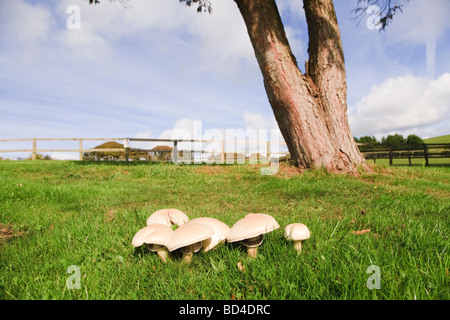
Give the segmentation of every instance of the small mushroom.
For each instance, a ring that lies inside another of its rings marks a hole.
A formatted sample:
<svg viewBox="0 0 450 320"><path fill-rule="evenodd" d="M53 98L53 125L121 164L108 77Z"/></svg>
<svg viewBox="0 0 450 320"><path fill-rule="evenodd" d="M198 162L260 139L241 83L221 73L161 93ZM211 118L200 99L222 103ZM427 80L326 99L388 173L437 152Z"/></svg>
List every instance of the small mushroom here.
<svg viewBox="0 0 450 320"><path fill-rule="evenodd" d="M213 229L214 233L211 237L203 241L202 240L202 245L204 252L206 252L217 246L220 243L226 241L230 228L227 224L217 219L210 217L200 217L188 221L186 224L198 223L206 225Z"/></svg>
<svg viewBox="0 0 450 320"><path fill-rule="evenodd" d="M255 258L257 255L258 248L262 243L264 239L264 234L268 233L277 229L280 227L276 220L272 216L265 214L251 213L235 223L230 230L227 237L227 241L231 243L239 241L245 246L247 247L247 252L248 256Z"/></svg>
<svg viewBox="0 0 450 320"><path fill-rule="evenodd" d="M179 227L189 220L189 217L183 212L177 209L161 209L156 211L147 218L146 224L149 225L155 223L164 224L170 226L175 225Z"/></svg>
<svg viewBox="0 0 450 320"><path fill-rule="evenodd" d="M174 250L180 249L183 255L183 261L188 263L192 260L193 253L199 251L202 247L202 241L203 241L209 238L214 234L214 230L210 227L206 225L199 223L193 223L189 224L184 224L175 230L174 230L167 247L171 253Z"/></svg>
<svg viewBox="0 0 450 320"><path fill-rule="evenodd" d="M294 247L297 251L299 254L302 250L302 241L303 241L310 238L310 232L308 228L304 224L300 223L293 223L288 225L287 225L284 230L284 235L287 240L293 241Z"/></svg>
<svg viewBox="0 0 450 320"><path fill-rule="evenodd" d="M145 243L150 251L156 252L163 262L166 262L170 259L169 254L167 247L173 231L170 227L164 224L158 224L154 223L139 230L134 236L132 240L132 245L135 247L139 247Z"/></svg>

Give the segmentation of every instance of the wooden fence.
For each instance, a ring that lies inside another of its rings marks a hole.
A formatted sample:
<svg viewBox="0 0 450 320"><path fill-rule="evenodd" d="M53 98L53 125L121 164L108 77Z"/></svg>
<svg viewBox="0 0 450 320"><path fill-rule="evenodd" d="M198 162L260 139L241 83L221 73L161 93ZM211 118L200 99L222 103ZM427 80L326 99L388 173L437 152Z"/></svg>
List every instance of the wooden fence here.
<svg viewBox="0 0 450 320"><path fill-rule="evenodd" d="M31 153L31 160L38 160L38 153L69 152L73 153L75 152L79 154L79 160L84 160L85 153L114 152L123 153L125 161L129 161L129 157L130 151L137 150L140 152L151 152L155 150L151 149L131 148L129 142L148 142L168 144L173 144L172 150L158 150L162 153L166 152L171 154L171 156L159 161L171 161L175 163L184 162L184 163L195 162L205 163L204 154L214 155L217 163L231 163L226 147L227 143L241 144L245 145L244 149L249 151L248 145L266 143L265 156L268 160L272 155L281 156L286 156L288 152L280 152L278 147L273 150L272 144L285 145L285 142L274 142L268 141L262 142L243 140L187 140L134 138L39 138L30 138L28 139L0 139L0 142L31 142L31 148L27 149L0 149L0 153ZM78 148L38 148L38 141L71 141L78 142ZM123 148L84 148L84 141L123 141ZM188 150L179 149L180 143L207 143L220 145L220 150L205 150L202 148L199 150L188 149Z"/></svg>
<svg viewBox="0 0 450 320"><path fill-rule="evenodd" d="M137 150L134 148L130 148L130 142L141 142L168 143L173 145L172 150L168 151L162 150L158 152L166 152L171 153L170 157L166 157L164 161L171 161L175 163L179 163L179 161L186 163L195 159L193 162L206 162L202 155L207 154L214 156L218 163L227 163L228 157L226 146L227 143L240 143L249 144L254 143L261 144L261 142L242 140L243 141L231 140L184 140L162 139L132 138L63 138L59 139L51 138L46 139L38 138L31 138L29 139L0 139L0 142L31 142L31 148L27 149L8 149L0 150L0 153L31 153L31 159L36 161L39 153L50 152L77 152L79 155L79 160L83 160L85 153L94 152L120 152L124 154L124 160L129 161L129 150ZM412 159L424 159L427 166L429 165L429 159L444 158L450 158L450 144L427 144L405 145L386 146L380 145L358 144L360 150L367 160L371 160L375 163L377 159L389 159L389 164L393 165L393 159L407 159L409 164L412 165ZM71 141L78 142L78 148L69 149L43 148L37 148L38 141ZM112 148L108 149L90 148L84 148L83 141L123 141L123 148ZM216 143L220 145L220 150L205 150L202 148L199 150L178 150L179 143ZM272 153L272 144L275 142L266 141L265 157L270 160ZM277 157L286 157L290 154L287 152L280 152L278 145L275 152ZM153 150L147 149L136 149L143 152L150 152ZM275 144L286 146L285 142L280 142ZM229 163L233 163L237 160L233 158ZM248 150L247 145L244 149Z"/></svg>
<svg viewBox="0 0 450 320"><path fill-rule="evenodd" d="M377 159L389 159L389 165L393 166L393 159L407 159L410 166L412 165L412 159L424 159L426 166L430 166L429 159L446 158L450 158L450 144L426 144L404 145L397 145L385 146L381 145L359 144L360 150L367 160L371 159L375 163Z"/></svg>

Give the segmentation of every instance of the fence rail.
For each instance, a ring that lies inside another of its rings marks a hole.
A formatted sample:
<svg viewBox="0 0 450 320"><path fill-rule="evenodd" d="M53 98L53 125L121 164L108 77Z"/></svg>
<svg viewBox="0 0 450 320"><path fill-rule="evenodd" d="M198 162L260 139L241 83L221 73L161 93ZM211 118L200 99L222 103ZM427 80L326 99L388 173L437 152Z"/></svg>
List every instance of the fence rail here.
<svg viewBox="0 0 450 320"><path fill-rule="evenodd" d="M129 161L130 152L137 150L141 152L156 152L152 149L130 148L130 142L149 142L168 143L174 146L169 150L158 150L159 153L171 153L171 158L164 161L172 161L176 163L179 161L186 161L186 159L193 159L195 154L200 155L200 162L203 162L202 155L207 154L219 154L219 161L226 162L228 153L226 149L227 143L232 143L245 144L245 151L248 144L266 144L266 155L269 159L273 151L278 155L285 156L288 152L280 152L279 149L273 150L272 144L286 145L284 142L273 142L269 141L263 142L243 140L210 140L188 139L161 139L139 138L29 138L27 139L0 139L0 142L31 142L31 148L27 149L0 149L0 153L31 153L31 160L37 160L39 153L47 152L70 152L79 154L79 160L83 160L86 153L116 152L123 153L125 161ZM38 141L78 141L78 148L37 148ZM84 148L83 141L123 141L123 148ZM216 143L220 145L220 150L198 150L188 149L190 150L179 149L179 143Z"/></svg>
<svg viewBox="0 0 450 320"><path fill-rule="evenodd" d="M412 159L425 159L425 166L429 166L429 159L446 158L450 158L450 144L425 144L403 145L382 146L378 145L360 144L359 146L360 150L367 160L371 159L375 163L377 159L389 159L389 165L393 166L393 159L407 159L410 166L412 165Z"/></svg>

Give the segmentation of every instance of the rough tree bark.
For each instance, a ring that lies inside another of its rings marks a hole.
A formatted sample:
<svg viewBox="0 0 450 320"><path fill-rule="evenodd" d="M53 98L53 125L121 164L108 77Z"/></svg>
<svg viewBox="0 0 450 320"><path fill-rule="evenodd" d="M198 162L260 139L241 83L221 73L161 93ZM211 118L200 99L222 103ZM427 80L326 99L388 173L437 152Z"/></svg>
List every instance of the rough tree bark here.
<svg viewBox="0 0 450 320"><path fill-rule="evenodd" d="M287 144L290 153L299 168L307 169L314 168L324 168L329 172L357 173L359 168L369 169L364 157L361 155L350 131L347 115L347 104L346 99L347 91L345 65L340 33L334 7L332 0L303 0L307 20L309 37L309 60L306 64L305 75L299 70L296 59L290 48L275 0L235 0L245 22L256 57L261 70L267 95L281 132Z"/></svg>

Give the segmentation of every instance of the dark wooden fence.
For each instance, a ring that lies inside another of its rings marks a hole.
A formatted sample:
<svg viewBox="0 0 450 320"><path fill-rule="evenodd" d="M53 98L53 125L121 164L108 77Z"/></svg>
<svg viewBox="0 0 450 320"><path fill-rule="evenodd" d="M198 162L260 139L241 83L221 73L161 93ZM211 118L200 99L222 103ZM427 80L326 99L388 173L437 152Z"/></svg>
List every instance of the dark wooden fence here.
<svg viewBox="0 0 450 320"><path fill-rule="evenodd" d="M412 165L412 159L424 159L426 167L430 165L429 159L446 158L450 158L450 144L426 144L404 145L393 145L387 146L383 145L359 144L360 151L361 151L367 160L371 160L375 163L377 159L389 159L389 165L393 165L394 159L407 159L410 166Z"/></svg>

